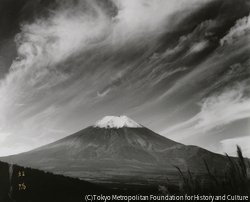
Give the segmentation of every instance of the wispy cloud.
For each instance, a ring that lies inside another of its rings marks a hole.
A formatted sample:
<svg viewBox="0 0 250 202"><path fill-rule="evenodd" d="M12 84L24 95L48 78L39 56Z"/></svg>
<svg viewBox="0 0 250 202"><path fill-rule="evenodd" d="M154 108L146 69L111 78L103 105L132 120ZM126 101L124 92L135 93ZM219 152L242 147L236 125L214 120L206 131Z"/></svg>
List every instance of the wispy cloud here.
<svg viewBox="0 0 250 202"><path fill-rule="evenodd" d="M204 4L206 2L201 2L197 0L192 0L188 2L184 0L177 1L171 0L166 1L164 0L139 0L135 1L131 0L121 1L117 0L113 0L116 4L119 10L118 14L115 18L118 22L116 28L120 31L124 32L124 37L135 35L145 36L145 35L153 33L161 34L161 33L166 27L169 22L167 17L172 16L170 15L181 11L183 12L179 19L185 16L185 11L195 9ZM167 27L171 29L171 26ZM121 32L118 36L120 37Z"/></svg>
<svg viewBox="0 0 250 202"><path fill-rule="evenodd" d="M194 44L193 45L190 49L190 53L193 53L198 52L204 50L204 48L206 48L209 44L209 42L205 40Z"/></svg>
<svg viewBox="0 0 250 202"><path fill-rule="evenodd" d="M244 81L246 82L239 83L234 86L230 88L229 87L225 89L221 93L216 93L204 99L200 104L200 112L192 118L187 121L178 124L162 132L167 135L176 139L180 141L182 140L184 141L196 135L201 136L205 134L209 136L209 133L213 134L212 130L217 129L236 121L242 119L250 118L250 104L249 91L250 87L249 85L249 81Z"/></svg>
<svg viewBox="0 0 250 202"><path fill-rule="evenodd" d="M239 38L244 36L245 35L249 35L250 31L250 16L247 16L241 19L236 22L235 26L232 27L229 31L227 35L220 40L220 44L223 46L225 44L230 44L237 40Z"/></svg>
<svg viewBox="0 0 250 202"><path fill-rule="evenodd" d="M245 152L243 152L244 157L250 157L250 136L242 136L244 137L239 137L227 139L220 141L221 146L218 152L222 153L226 151L228 155L236 156L237 155L236 150L236 145L240 145L241 149Z"/></svg>
<svg viewBox="0 0 250 202"><path fill-rule="evenodd" d="M199 118L199 123L194 127L199 128L203 128L204 132L208 131L218 126L225 125L237 120L246 118L250 118L250 100L248 96L250 87L249 83L238 83L233 89L229 88L220 94L211 96L207 98L201 103L202 107L201 106L201 111L198 116Z"/></svg>
<svg viewBox="0 0 250 202"><path fill-rule="evenodd" d="M53 140L54 131L65 131L69 133L73 131L73 126L77 125L77 129L83 125L78 123L80 115L84 117L81 113L87 112L94 103L106 98L105 94L118 86L127 73L134 69L141 58L133 56L141 51L143 56L144 52L153 51L156 46L155 42L164 31L173 29L173 21L168 20L171 15L176 12L184 11L180 17L184 19L184 15L204 4L197 0L188 3L184 0L178 1L171 0L167 1L163 0L139 0L113 1L118 10L116 16L108 15L98 2L90 0L80 1L60 1L57 8L48 12L48 16L39 16L32 22L20 24L21 32L15 36L15 41L17 46L18 58L14 60L9 72L1 81L0 94L0 132L15 134L15 142L21 142L24 146L23 138L41 137L38 142L34 143L27 142L27 145L38 146L45 136L44 142ZM144 85L135 72L133 80L136 84ZM125 54L131 54L131 59L122 59ZM70 116L73 123L69 123L66 116ZM10 146L6 141L3 145ZM119 75L122 68L123 74ZM117 100L120 96L114 96Z"/></svg>

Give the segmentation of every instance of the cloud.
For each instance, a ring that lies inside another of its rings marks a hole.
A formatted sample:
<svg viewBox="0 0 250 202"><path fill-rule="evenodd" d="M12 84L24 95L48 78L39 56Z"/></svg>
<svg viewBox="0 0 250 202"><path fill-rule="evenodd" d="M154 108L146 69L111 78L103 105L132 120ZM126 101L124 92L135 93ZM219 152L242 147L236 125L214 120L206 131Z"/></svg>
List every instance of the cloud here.
<svg viewBox="0 0 250 202"><path fill-rule="evenodd" d="M186 121L177 124L173 126L162 132L162 133L179 141L187 141L191 138L196 136L208 136L213 134L215 129L218 132L221 128L223 131L223 127L233 122L243 119L250 118L250 107L249 88L250 90L249 80L244 82L238 83L230 88L230 87L225 88L222 92L213 94L206 98L204 98L200 104L200 111L194 116Z"/></svg>
<svg viewBox="0 0 250 202"><path fill-rule="evenodd" d="M223 37L220 41L221 46L223 46L225 44L231 44L239 38L250 33L250 15L236 21L236 23L229 31L227 35Z"/></svg>
<svg viewBox="0 0 250 202"><path fill-rule="evenodd" d="M237 156L236 147L236 145L239 145L241 148L243 152L243 156L249 158L250 158L250 136L242 136L244 137L239 137L227 139L220 141L220 150L219 148L218 152L222 153L226 151L228 155L235 156Z"/></svg>
<svg viewBox="0 0 250 202"><path fill-rule="evenodd" d="M116 5L118 9L118 13L114 20L116 23L114 30L113 40L115 40L116 35L120 41L126 42L128 39L133 41L139 38L146 40L150 37L150 41L161 35L163 32L173 30L180 20L182 19L193 10L197 9L211 0L201 2L197 0L192 0L188 1L182 0L177 1L173 0L136 0L138 1L130 0L123 1L117 0L112 0ZM169 20L173 14L179 12L178 20L169 22ZM141 44L137 40L137 45ZM154 36L152 39L152 35Z"/></svg>
<svg viewBox="0 0 250 202"><path fill-rule="evenodd" d="M70 5L66 8L63 7L51 13L48 18L38 18L33 24L21 24L21 33L17 34L15 39L18 49L19 58L22 59L26 68L35 63L42 63L43 66L49 65L53 65L66 59L72 54L85 48L92 43L101 40L108 34L110 21L98 6L93 3L89 3L87 0L89 8L95 10L92 12L86 11L84 2L79 0L76 6ZM16 65L12 65L12 69L19 68L21 63L17 61Z"/></svg>
<svg viewBox="0 0 250 202"><path fill-rule="evenodd" d="M191 54L192 53L199 52L206 48L209 44L209 42L205 40L194 44L193 45L190 49Z"/></svg>
<svg viewBox="0 0 250 202"><path fill-rule="evenodd" d="M156 73L151 76L152 77L154 77L152 84L153 85L155 85L168 77L169 77L179 72L182 72L187 70L187 68L185 67L179 67L181 68L177 68L173 70L170 70L160 74L158 72L158 74Z"/></svg>
<svg viewBox="0 0 250 202"><path fill-rule="evenodd" d="M8 74L5 79L1 80L0 96L1 122L2 128L7 119L11 126L11 121L16 114L20 115L20 111L28 111L36 106L38 109L41 105L37 102L48 98L50 90L70 79L72 75L67 72L63 69L64 65L59 66L68 58L82 50L92 46L93 41L98 42L104 38L109 30L109 21L107 16L102 12L100 8L91 1L87 1L91 11L86 11L84 1L79 1L77 5L73 6L69 3L66 8L62 6L53 12L51 12L49 17L36 19L32 24L26 23L21 25L21 33L17 34L15 40L17 45L18 57L13 63Z"/></svg>
<svg viewBox="0 0 250 202"><path fill-rule="evenodd" d="M214 37L214 33L210 31L215 28L218 23L219 25L218 21L214 20L207 20L202 22L192 31L192 32L186 35L181 36L179 39L178 44L173 47L167 49L164 53L160 54L155 54L153 58L169 58L173 57L178 60L176 61L182 60L184 56L192 56L193 53L196 53L201 51L210 46L210 40Z"/></svg>
<svg viewBox="0 0 250 202"><path fill-rule="evenodd" d="M207 98L205 98L201 104L201 112L197 115L199 118L198 124L196 124L195 128L202 128L204 132L208 131L218 126L222 126L230 123L237 120L246 118L250 118L250 104L249 91L250 87L249 83L242 82L244 83L239 83L235 86L233 88L229 88L222 92L223 93L213 95Z"/></svg>
<svg viewBox="0 0 250 202"><path fill-rule="evenodd" d="M161 25L168 15L172 14L179 10L184 9L182 8L188 7L189 4L182 5L186 2L185 1L181 1L177 2L172 0L167 1L167 2L163 0L155 0L151 1L147 0L140 0L136 1L130 0L124 1L114 0L119 10L118 14L116 18L119 22L122 25L126 24L126 27L131 31L140 31L144 29L144 31L149 28L151 32L154 29L159 27L159 23Z"/></svg>

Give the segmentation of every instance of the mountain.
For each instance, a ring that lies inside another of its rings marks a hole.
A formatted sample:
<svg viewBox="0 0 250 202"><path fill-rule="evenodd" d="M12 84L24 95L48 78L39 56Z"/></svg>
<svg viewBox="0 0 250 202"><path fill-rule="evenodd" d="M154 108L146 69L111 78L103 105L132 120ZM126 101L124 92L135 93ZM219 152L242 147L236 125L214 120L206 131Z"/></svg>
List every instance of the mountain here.
<svg viewBox="0 0 250 202"><path fill-rule="evenodd" d="M226 160L224 156L210 152L201 148L194 146L187 146L171 140L160 135L137 123L131 119L125 116L106 116L95 124L67 137L34 150L16 155L1 158L2 161L44 170L63 175L71 176L101 184L111 184L117 186L157 184L165 182L167 178L174 183L178 183L179 175L177 169L173 166L177 166L183 169L189 169L197 173L205 174L204 157L210 166L225 167Z"/></svg>

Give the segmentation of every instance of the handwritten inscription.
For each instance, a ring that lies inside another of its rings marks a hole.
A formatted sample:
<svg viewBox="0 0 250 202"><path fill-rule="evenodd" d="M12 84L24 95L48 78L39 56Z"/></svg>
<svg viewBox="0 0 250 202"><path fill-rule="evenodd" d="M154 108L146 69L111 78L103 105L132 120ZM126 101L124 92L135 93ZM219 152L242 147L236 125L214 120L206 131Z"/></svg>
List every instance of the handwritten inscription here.
<svg viewBox="0 0 250 202"><path fill-rule="evenodd" d="M26 186L24 182L20 184L18 184L19 190L26 190ZM19 171L18 173L18 177L25 177L25 171Z"/></svg>
<svg viewBox="0 0 250 202"><path fill-rule="evenodd" d="M23 171L21 172L20 170L18 173L18 177L21 177L25 176L25 172Z"/></svg>
<svg viewBox="0 0 250 202"><path fill-rule="evenodd" d="M18 184L19 186L19 190L25 190L26 188L25 184L23 182L22 184Z"/></svg>

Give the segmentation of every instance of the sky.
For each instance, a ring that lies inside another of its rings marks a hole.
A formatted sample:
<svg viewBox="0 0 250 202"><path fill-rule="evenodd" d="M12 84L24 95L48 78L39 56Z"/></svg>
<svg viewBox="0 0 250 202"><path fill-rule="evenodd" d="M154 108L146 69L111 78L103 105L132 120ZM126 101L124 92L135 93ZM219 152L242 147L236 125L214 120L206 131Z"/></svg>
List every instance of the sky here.
<svg viewBox="0 0 250 202"><path fill-rule="evenodd" d="M236 145L241 146L244 156L250 157L250 3L246 0L235 1L231 0L106 0L23 0L17 2L13 0L1 0L0 33L0 156L4 156L24 152L55 141L94 124L105 116L112 115L125 115L148 128L166 137L187 145L196 145L214 152L236 156Z"/></svg>

